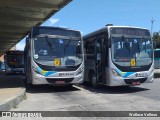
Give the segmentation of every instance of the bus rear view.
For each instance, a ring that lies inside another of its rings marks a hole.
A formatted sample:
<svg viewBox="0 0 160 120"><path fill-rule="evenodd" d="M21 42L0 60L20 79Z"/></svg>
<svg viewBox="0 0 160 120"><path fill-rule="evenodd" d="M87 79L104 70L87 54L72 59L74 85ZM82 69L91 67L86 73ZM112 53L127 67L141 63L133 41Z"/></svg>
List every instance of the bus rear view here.
<svg viewBox="0 0 160 120"><path fill-rule="evenodd" d="M28 40L26 40L26 45L25 49L26 59L25 57L26 62L26 66L25 72L26 70L27 83L30 83L34 85L44 84L57 85L66 85L79 84L83 82L84 59L83 54L83 43L80 32L78 31L61 28L53 27L33 27Z"/></svg>
<svg viewBox="0 0 160 120"><path fill-rule="evenodd" d="M15 50L13 51L7 51L5 57L5 69L6 73L24 73L24 51Z"/></svg>

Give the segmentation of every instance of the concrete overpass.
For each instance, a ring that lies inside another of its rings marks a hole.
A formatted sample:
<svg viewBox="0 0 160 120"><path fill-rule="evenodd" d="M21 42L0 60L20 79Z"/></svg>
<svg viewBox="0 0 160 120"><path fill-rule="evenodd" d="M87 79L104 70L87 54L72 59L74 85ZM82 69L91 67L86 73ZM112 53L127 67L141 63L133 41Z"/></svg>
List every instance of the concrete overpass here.
<svg viewBox="0 0 160 120"><path fill-rule="evenodd" d="M39 25L57 12L73 0L1 0L0 3L0 56L17 43L28 34L28 33L31 29L32 26L37 26Z"/></svg>

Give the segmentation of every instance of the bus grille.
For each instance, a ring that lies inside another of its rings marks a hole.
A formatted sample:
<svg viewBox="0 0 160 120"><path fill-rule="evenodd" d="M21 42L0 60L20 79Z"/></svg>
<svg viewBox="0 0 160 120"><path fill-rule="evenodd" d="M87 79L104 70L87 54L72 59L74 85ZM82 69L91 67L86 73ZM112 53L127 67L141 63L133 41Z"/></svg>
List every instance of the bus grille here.
<svg viewBox="0 0 160 120"><path fill-rule="evenodd" d="M69 83L73 81L74 78L46 78L46 79L48 82L53 84L57 81L65 81L65 83Z"/></svg>
<svg viewBox="0 0 160 120"><path fill-rule="evenodd" d="M146 78L142 78L138 79L124 79L125 83L128 84L132 84L132 82L138 82L143 83L148 79Z"/></svg>

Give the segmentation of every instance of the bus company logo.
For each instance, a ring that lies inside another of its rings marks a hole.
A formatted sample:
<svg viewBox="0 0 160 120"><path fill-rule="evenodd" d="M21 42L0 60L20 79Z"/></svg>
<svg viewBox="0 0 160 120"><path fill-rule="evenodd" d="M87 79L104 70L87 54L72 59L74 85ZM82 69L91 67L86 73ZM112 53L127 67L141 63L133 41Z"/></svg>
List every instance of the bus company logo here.
<svg viewBox="0 0 160 120"><path fill-rule="evenodd" d="M59 76L62 76L60 77L65 76L73 76L75 74L73 73L59 73Z"/></svg>
<svg viewBox="0 0 160 120"><path fill-rule="evenodd" d="M33 118L38 117L42 117L42 113L38 112L1 112L2 117L35 117Z"/></svg>

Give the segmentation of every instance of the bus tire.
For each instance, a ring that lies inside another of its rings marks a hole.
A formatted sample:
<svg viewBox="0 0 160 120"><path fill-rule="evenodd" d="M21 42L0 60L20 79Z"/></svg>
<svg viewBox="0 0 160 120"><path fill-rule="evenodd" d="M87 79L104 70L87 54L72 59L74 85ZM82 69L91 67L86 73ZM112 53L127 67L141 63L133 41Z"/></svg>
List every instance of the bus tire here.
<svg viewBox="0 0 160 120"><path fill-rule="evenodd" d="M27 83L26 86L26 91L30 93L34 86L33 84L29 83Z"/></svg>
<svg viewBox="0 0 160 120"><path fill-rule="evenodd" d="M32 84L27 82L27 76L24 80L24 85L26 89L27 92L29 92L33 85Z"/></svg>
<svg viewBox="0 0 160 120"><path fill-rule="evenodd" d="M96 77L94 73L93 72L91 79L91 84L93 88L98 88L99 86L96 80Z"/></svg>

